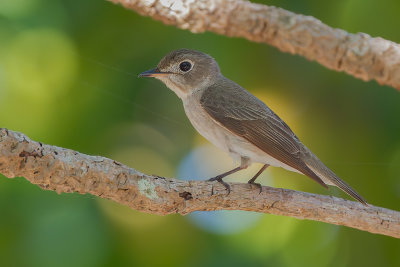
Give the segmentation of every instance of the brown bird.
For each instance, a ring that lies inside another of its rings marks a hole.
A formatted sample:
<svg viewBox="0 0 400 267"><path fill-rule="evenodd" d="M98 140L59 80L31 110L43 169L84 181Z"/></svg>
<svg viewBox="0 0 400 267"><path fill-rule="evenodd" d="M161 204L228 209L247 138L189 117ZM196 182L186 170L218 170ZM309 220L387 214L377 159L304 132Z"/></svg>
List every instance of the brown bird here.
<svg viewBox="0 0 400 267"><path fill-rule="evenodd" d="M139 77L154 77L160 80L168 87L177 94L182 101L187 116L198 132L217 147L227 152L233 157L241 160L240 166L210 179L222 183L230 193L230 186L222 179L233 173L246 168L253 162L263 163L264 165L260 170L248 183L260 186L255 180L268 166L280 167L306 175L323 186L332 185L336 186L366 206L366 201L353 189L336 175L327 167L302 143L285 122L281 119L264 103L245 89L222 75L216 61L210 56L201 52L187 49L181 49L168 53L159 63L157 68L141 73Z"/></svg>

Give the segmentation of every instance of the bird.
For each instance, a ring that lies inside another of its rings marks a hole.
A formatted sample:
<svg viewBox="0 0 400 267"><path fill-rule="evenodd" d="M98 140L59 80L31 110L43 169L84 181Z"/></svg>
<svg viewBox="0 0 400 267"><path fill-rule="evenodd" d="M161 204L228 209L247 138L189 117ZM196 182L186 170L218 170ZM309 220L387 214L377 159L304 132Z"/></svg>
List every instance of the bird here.
<svg viewBox="0 0 400 267"><path fill-rule="evenodd" d="M259 175L270 166L283 168L309 177L326 188L330 185L336 186L361 203L368 206L366 200L318 159L316 155L302 143L287 124L264 103L248 91L222 74L216 60L208 54L199 51L188 49L180 49L169 52L161 59L157 67L141 73L138 77L153 77L161 81L181 99L187 116L193 126L201 135L218 148L226 152L235 159L240 160L240 166L209 179L209 181L216 181L224 185L229 194L231 190L230 185L223 180L226 176L247 168L251 163L263 163L262 168L247 182L251 185L258 185L262 191L261 185L255 182Z"/></svg>

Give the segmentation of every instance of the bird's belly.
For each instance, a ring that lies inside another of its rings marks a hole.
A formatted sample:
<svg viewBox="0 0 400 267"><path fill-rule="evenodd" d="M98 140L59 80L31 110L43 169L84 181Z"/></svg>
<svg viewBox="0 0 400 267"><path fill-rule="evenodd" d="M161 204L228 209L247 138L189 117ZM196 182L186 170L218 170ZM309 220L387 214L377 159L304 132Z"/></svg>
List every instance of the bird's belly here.
<svg viewBox="0 0 400 267"><path fill-rule="evenodd" d="M238 159L241 157L245 157L249 158L251 162L255 162L267 164L272 166L281 167L291 171L298 172L297 170L270 156L260 149L243 138L234 134L212 119L212 118L201 106L197 101L185 101L184 104L185 111L189 119L194 127L200 134L214 145L224 151L229 153L233 158Z"/></svg>

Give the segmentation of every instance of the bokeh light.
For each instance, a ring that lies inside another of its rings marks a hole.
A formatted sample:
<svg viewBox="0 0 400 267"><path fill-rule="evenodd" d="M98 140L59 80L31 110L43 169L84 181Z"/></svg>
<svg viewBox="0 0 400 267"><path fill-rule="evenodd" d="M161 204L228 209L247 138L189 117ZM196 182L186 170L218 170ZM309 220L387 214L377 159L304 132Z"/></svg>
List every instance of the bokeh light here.
<svg viewBox="0 0 400 267"><path fill-rule="evenodd" d="M32 12L33 12L38 5L41 0L6 0L0 2L0 15L6 16L6 17L18 19L19 18L23 18L27 16Z"/></svg>
<svg viewBox="0 0 400 267"><path fill-rule="evenodd" d="M11 40L7 43L8 47L4 62L5 74L7 78L8 84L12 89L13 93L18 95L18 97L25 97L34 101L42 100L43 102L50 98L54 101L55 96L60 95L60 91L68 89L71 85L77 71L77 59L76 52L73 45L67 36L58 31L50 29L26 30L18 34Z"/></svg>

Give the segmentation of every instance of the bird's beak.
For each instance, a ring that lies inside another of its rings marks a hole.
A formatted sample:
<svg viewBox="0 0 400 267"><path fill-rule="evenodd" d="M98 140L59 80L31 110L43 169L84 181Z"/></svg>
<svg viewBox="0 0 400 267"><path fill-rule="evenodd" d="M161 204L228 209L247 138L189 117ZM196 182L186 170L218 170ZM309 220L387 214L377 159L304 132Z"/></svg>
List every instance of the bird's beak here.
<svg viewBox="0 0 400 267"><path fill-rule="evenodd" d="M139 77L159 77L166 76L170 73L166 72L162 72L158 70L160 69L156 68L153 68L155 69L151 69L146 71L139 74Z"/></svg>

